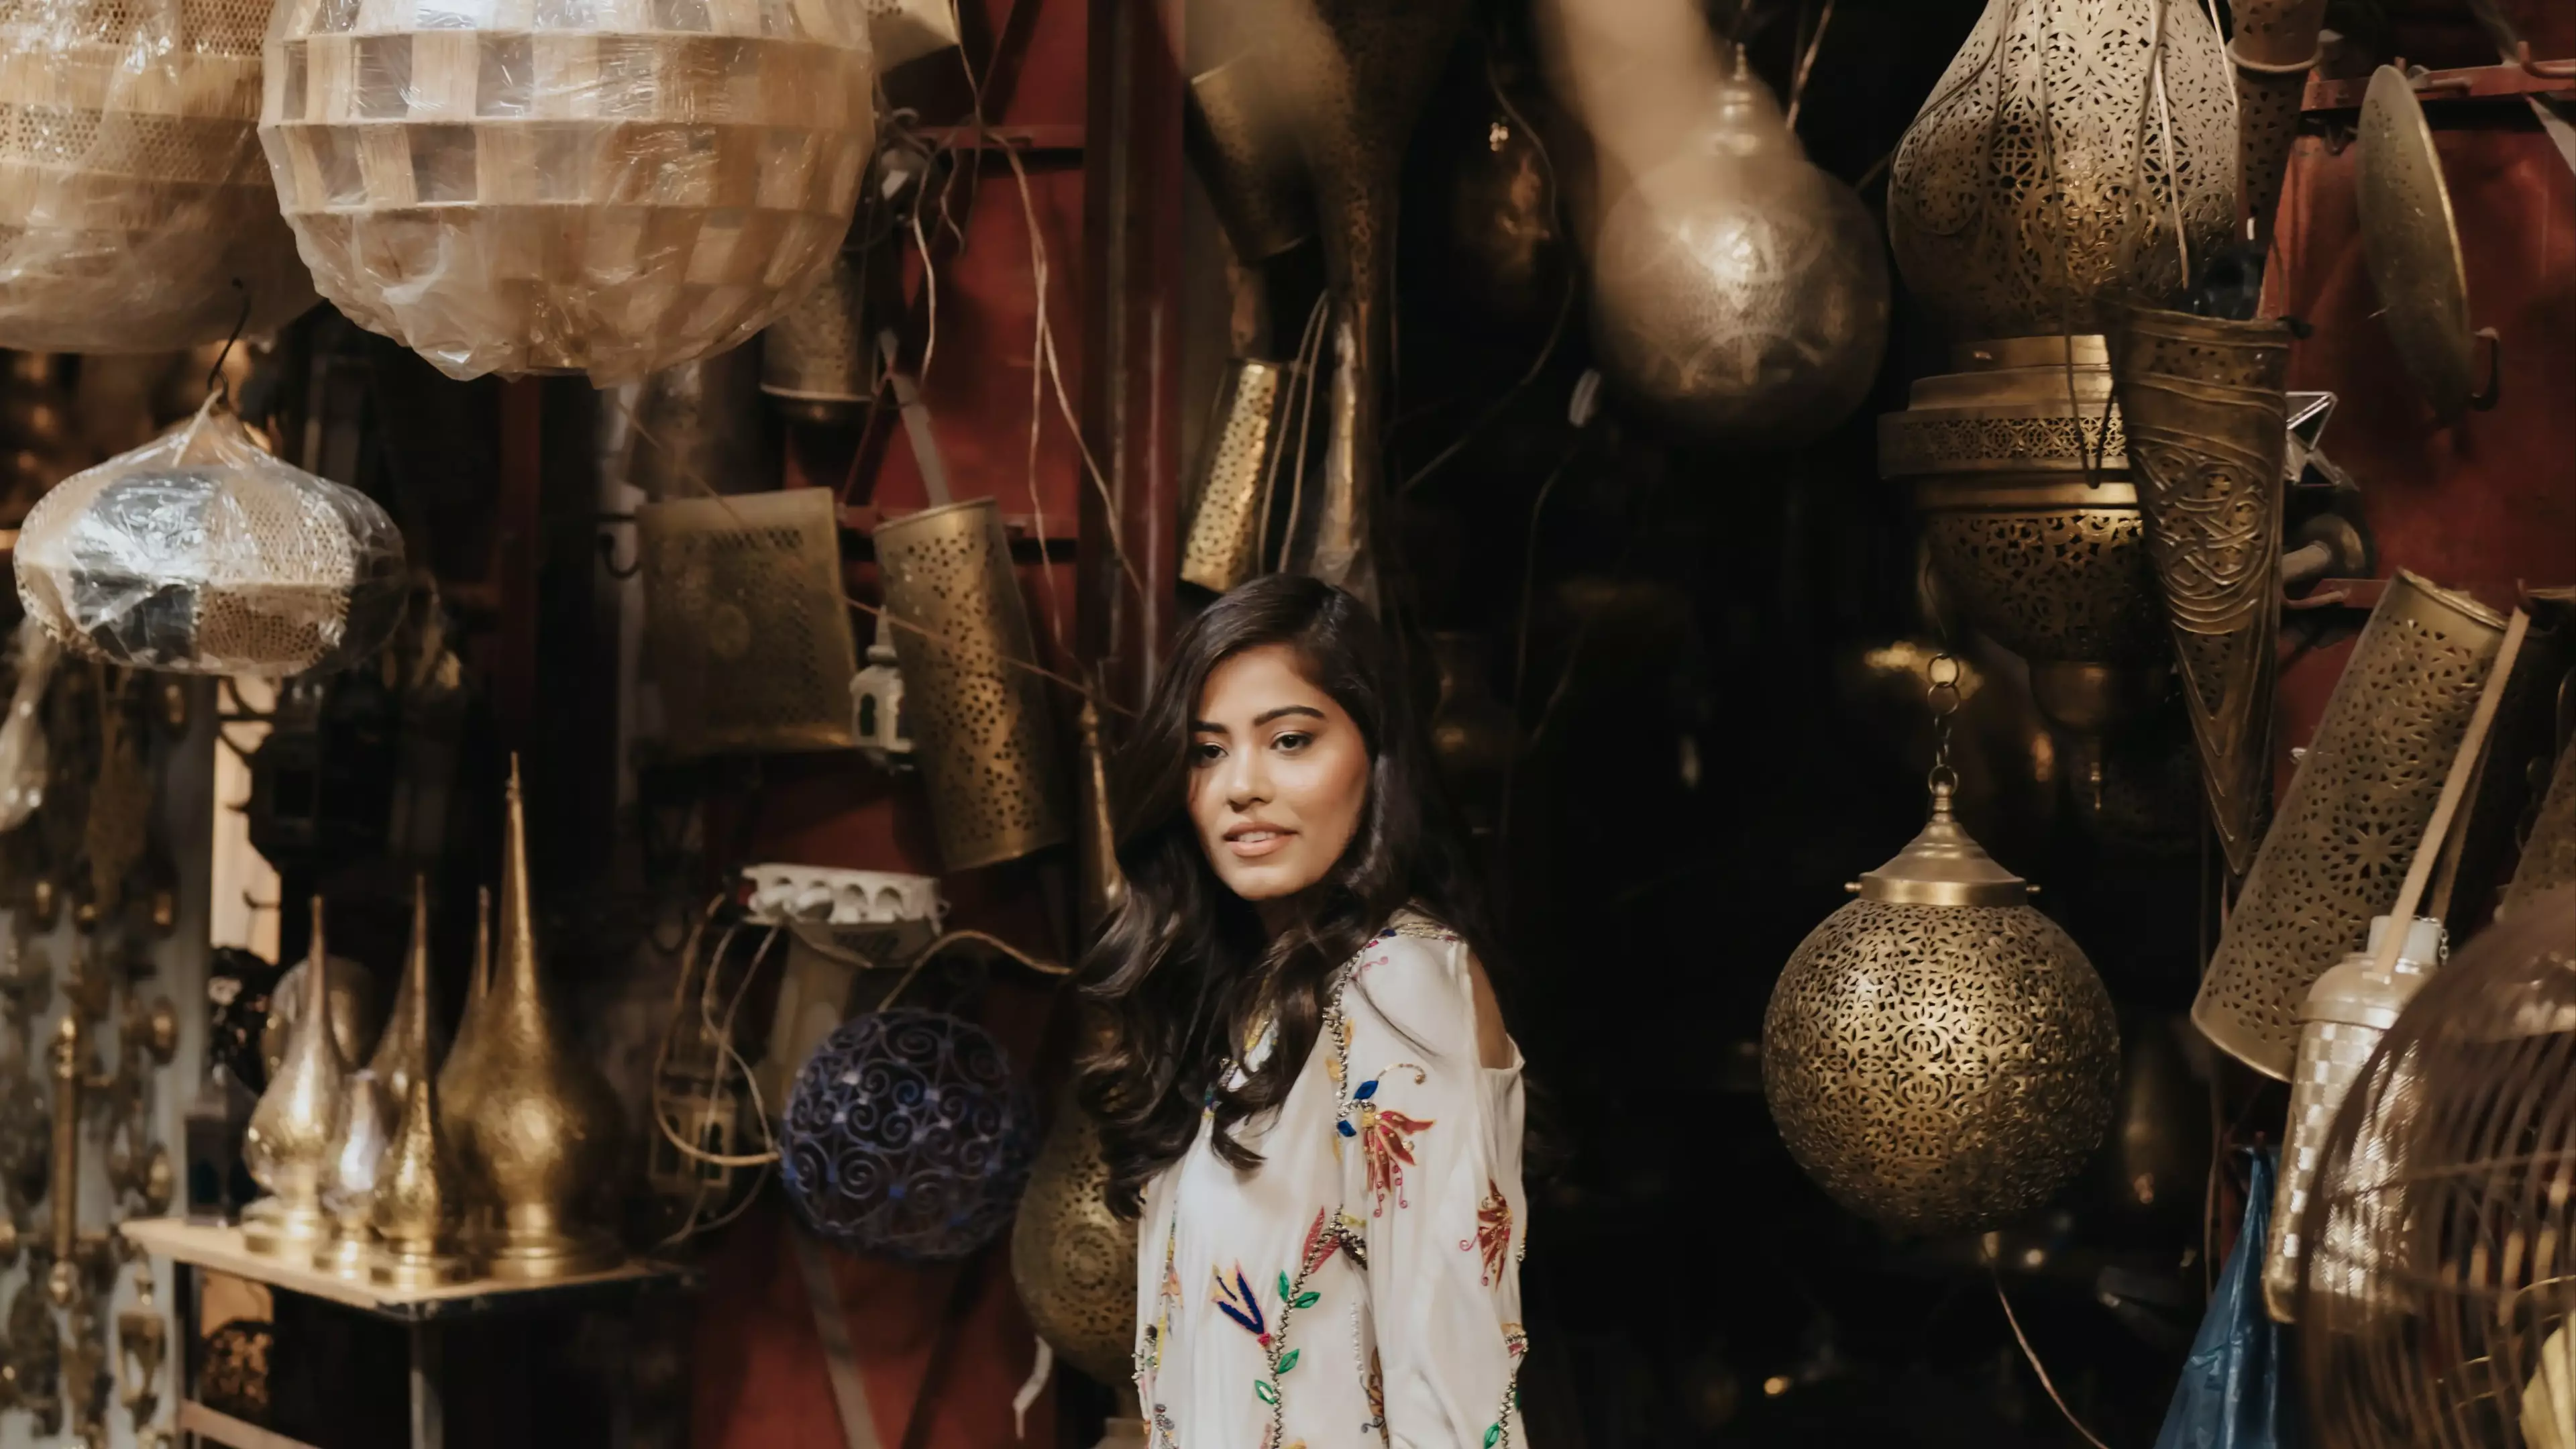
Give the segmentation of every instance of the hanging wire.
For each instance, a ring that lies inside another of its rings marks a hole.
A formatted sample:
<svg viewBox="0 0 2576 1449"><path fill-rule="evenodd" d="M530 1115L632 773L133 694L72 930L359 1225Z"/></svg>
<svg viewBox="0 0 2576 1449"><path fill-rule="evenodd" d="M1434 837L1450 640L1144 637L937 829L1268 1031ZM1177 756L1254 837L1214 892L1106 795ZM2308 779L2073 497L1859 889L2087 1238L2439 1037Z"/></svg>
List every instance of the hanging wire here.
<svg viewBox="0 0 2576 1449"><path fill-rule="evenodd" d="M1995 1292L2016 1341L2041 1385L2067 1422L2095 1449L2108 1449L2107 1445L2078 1419L2062 1397L2022 1329L2003 1285L1999 1267L1990 1256L1988 1265Z"/></svg>
<svg viewBox="0 0 2576 1449"><path fill-rule="evenodd" d="M1807 40L1793 73L1789 99L1784 115L1786 126L1794 132L1797 125L1804 91L1823 39L1834 15L1836 0L1825 0L1814 30Z"/></svg>

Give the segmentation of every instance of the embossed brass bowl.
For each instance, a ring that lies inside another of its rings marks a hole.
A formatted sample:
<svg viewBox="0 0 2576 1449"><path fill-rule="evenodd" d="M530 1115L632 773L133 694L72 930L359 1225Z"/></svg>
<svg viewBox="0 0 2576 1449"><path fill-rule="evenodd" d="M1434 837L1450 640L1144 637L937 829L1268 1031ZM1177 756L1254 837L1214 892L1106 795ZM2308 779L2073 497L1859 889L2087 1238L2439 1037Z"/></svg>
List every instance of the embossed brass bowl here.
<svg viewBox="0 0 2576 1449"><path fill-rule="evenodd" d="M2167 661L2163 613L2101 336L2006 338L1965 344L1953 354L1958 371L1917 380L1906 411L1880 417L1881 476L1912 483L1932 563L1946 597L1970 623L2031 664L2034 694L2052 721L2093 732L2134 710L2154 690L2146 677Z"/></svg>
<svg viewBox="0 0 2576 1449"><path fill-rule="evenodd" d="M1843 1206L1895 1232L1939 1235L1985 1230L2044 1203L2085 1166L2108 1126L2120 1073L2119 1033L2108 992L2075 941L2026 902L2031 887L1988 857L1954 820L1947 782L1935 781L1931 822L1899 855L1855 884L1856 896L1802 941L1781 975L1766 1014L1763 1041L1764 1094L1793 1159Z"/></svg>

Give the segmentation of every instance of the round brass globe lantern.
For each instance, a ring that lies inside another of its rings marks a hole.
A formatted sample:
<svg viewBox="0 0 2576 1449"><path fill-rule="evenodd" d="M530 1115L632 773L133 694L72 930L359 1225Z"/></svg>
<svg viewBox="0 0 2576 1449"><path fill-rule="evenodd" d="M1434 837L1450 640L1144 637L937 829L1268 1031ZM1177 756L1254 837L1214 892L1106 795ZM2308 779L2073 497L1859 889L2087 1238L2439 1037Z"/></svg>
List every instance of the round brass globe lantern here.
<svg viewBox="0 0 2576 1449"><path fill-rule="evenodd" d="M1940 1235L1987 1230L2044 1203L2085 1165L2108 1126L2120 1072L2117 1023L2107 991L2083 952L2061 928L2027 904L2032 887L1989 857L1952 815L1955 779L1945 761L1933 769L1930 821L1904 851L1851 886L1855 894L1796 949L1774 990L1763 1027L1764 1096L1794 1159L1843 1206L1895 1232Z"/></svg>

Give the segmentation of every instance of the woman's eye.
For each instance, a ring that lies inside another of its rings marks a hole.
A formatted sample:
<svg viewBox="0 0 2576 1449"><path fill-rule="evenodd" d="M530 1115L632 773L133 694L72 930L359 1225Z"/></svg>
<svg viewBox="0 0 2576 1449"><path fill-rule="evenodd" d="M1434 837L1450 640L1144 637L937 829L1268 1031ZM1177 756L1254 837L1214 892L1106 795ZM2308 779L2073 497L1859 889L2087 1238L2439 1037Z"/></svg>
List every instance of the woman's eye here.
<svg viewBox="0 0 2576 1449"><path fill-rule="evenodd" d="M1274 747L1286 752L1294 752L1301 749L1311 742L1311 736L1304 732L1283 732L1274 738Z"/></svg>
<svg viewBox="0 0 2576 1449"><path fill-rule="evenodd" d="M1191 761L1195 765L1204 765L1212 763L1223 756L1224 750L1215 744L1202 742L1192 746L1190 752Z"/></svg>

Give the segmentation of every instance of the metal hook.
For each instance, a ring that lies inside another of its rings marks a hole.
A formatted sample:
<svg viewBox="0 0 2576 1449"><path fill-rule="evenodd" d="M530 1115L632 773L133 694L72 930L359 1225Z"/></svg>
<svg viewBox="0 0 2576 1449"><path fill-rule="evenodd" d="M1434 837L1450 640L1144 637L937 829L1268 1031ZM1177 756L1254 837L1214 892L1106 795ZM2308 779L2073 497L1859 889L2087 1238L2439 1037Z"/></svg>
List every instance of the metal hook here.
<svg viewBox="0 0 2576 1449"><path fill-rule="evenodd" d="M642 565L640 543L633 562L621 567L616 560L616 541L611 534L603 531L595 535L596 550L601 564L611 578L622 581L633 578L641 572Z"/></svg>

